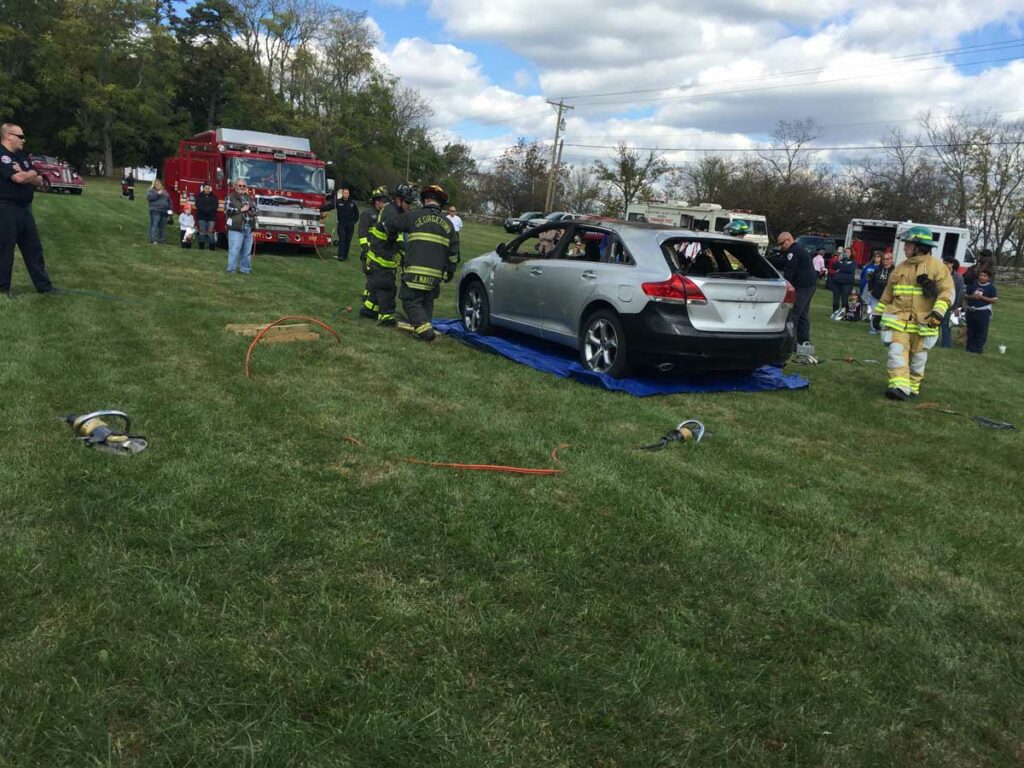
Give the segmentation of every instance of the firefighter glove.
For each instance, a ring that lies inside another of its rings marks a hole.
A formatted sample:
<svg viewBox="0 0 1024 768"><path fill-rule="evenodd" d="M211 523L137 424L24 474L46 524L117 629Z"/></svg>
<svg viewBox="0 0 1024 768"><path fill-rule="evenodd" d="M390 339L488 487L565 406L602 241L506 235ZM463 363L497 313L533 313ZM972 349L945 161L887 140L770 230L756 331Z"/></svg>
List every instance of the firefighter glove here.
<svg viewBox="0 0 1024 768"><path fill-rule="evenodd" d="M940 326L943 320L943 315L933 309L929 314L926 319L926 324L930 327L934 328Z"/></svg>
<svg viewBox="0 0 1024 768"><path fill-rule="evenodd" d="M921 287L923 296L927 298L937 298L939 293L937 284L925 274L921 274L917 276L917 284Z"/></svg>
<svg viewBox="0 0 1024 768"><path fill-rule="evenodd" d="M876 331L881 331L881 315L877 314L873 314L871 317L871 328Z"/></svg>
<svg viewBox="0 0 1024 768"><path fill-rule="evenodd" d="M446 269L444 276L444 283L450 283L454 276L454 270Z"/></svg>

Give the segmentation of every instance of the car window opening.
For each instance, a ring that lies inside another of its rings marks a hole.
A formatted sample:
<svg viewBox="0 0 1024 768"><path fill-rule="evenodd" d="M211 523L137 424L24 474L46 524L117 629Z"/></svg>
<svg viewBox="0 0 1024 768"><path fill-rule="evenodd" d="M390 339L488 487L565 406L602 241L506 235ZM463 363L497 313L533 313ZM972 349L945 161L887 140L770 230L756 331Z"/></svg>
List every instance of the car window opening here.
<svg viewBox="0 0 1024 768"><path fill-rule="evenodd" d="M636 264L618 237L608 231L578 228L563 251L562 258L575 261L632 266Z"/></svg>
<svg viewBox="0 0 1024 768"><path fill-rule="evenodd" d="M695 240L683 238L670 238L662 243L662 249L673 270L683 275L727 279L768 278L777 278L777 275L768 262L759 254L756 244L740 242L726 242L711 240Z"/></svg>

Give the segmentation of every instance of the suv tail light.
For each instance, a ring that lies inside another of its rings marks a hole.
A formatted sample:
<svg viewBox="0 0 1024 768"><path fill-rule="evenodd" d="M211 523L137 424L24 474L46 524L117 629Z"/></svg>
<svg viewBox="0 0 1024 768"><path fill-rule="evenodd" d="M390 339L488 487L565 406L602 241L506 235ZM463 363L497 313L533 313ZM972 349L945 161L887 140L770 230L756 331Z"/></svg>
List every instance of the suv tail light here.
<svg viewBox="0 0 1024 768"><path fill-rule="evenodd" d="M707 299L701 290L691 279L674 273L667 281L642 283L641 287L643 292L657 301L662 301L672 303L697 304L707 304Z"/></svg>
<svg viewBox="0 0 1024 768"><path fill-rule="evenodd" d="M783 307L793 308L795 305L795 287L788 281L786 281L786 290L784 299L782 303Z"/></svg>

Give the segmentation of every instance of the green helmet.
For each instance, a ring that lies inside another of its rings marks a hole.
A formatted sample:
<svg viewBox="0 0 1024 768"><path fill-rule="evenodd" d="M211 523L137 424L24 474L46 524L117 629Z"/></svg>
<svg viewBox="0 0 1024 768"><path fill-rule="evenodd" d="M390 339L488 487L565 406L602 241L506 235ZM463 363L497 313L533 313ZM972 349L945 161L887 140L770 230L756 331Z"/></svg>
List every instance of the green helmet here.
<svg viewBox="0 0 1024 768"><path fill-rule="evenodd" d="M389 196L388 191L386 188L387 187L379 186L372 191L371 196L371 201L380 200L387 200Z"/></svg>
<svg viewBox="0 0 1024 768"><path fill-rule="evenodd" d="M745 221L740 219L729 221L729 224L724 227L723 232L728 235L737 236L744 236L750 233L750 225Z"/></svg>
<svg viewBox="0 0 1024 768"><path fill-rule="evenodd" d="M902 241L911 243L931 249L936 245L933 232L928 227L920 225L915 225L903 232L898 239Z"/></svg>

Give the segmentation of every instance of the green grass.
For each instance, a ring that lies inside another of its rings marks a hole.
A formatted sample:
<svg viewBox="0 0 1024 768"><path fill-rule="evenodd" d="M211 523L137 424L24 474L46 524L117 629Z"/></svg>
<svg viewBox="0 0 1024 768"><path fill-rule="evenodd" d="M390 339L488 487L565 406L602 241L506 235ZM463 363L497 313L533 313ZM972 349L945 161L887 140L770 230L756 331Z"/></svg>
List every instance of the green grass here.
<svg viewBox="0 0 1024 768"><path fill-rule="evenodd" d="M865 326L829 322L825 292L816 297L813 334L825 364L801 371L813 384L805 391L632 399L551 377L445 339L428 346L340 313L341 341L258 347L250 381L242 373L247 340L226 332L223 325L304 313L328 320L340 306L359 304L358 262L258 254L251 277L223 274L225 255L146 245L146 203L121 201L116 185L93 180L83 197L37 196L35 208L56 285L128 299L35 296L19 261L13 301L0 300L3 459L0 463L0 766L737 766L1017 766L1024 757L1024 556L1021 531L1021 435L979 428L967 419L883 400L884 367L840 360L885 358ZM935 350L929 363L924 400L1024 426L1019 384L1024 370L1024 291L1002 288L987 354ZM81 448L58 415L110 407L126 410L152 443L145 453L123 460ZM405 463L402 458L551 467L550 450L563 442L564 476L526 477L450 471ZM704 442L650 454L635 451L687 417L703 419L713 434ZM494 246L501 230L468 224L462 240L464 259ZM438 316L453 314L452 286L445 286Z"/></svg>

